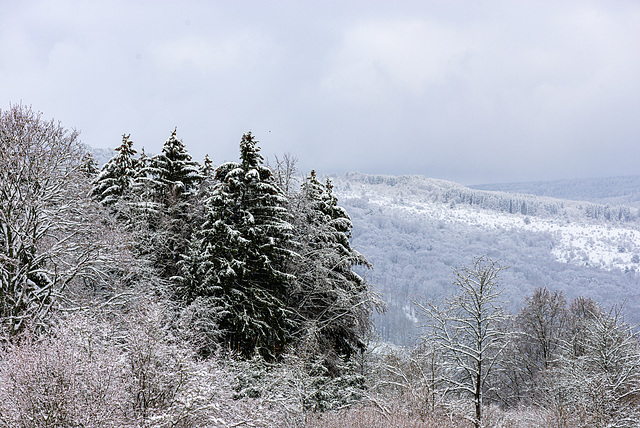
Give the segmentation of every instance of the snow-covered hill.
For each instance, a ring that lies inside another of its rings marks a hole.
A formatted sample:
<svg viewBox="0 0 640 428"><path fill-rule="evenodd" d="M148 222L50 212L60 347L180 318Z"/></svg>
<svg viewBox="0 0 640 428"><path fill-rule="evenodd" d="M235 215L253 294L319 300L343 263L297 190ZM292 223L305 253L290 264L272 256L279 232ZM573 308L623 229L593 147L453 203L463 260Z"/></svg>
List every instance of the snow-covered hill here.
<svg viewBox="0 0 640 428"><path fill-rule="evenodd" d="M399 178L372 176L350 174L337 179L337 191L342 199L367 198L368 203L389 210L399 210L426 221L443 221L493 229L519 229L536 233L549 233L555 238L552 253L559 261L608 269L636 270L640 265L640 225L637 221L637 210L628 209L627 221L621 221L617 216L613 221L610 217L594 218L589 212L616 208L590 204L524 195L511 195L504 192L488 192L474 191L454 183L415 176ZM534 216L500 209L502 201L517 201L518 207L527 202L531 205L555 207L553 216L545 212L542 216ZM469 193L468 199L484 200L493 199L498 202L492 207L487 204L453 203L451 195Z"/></svg>
<svg viewBox="0 0 640 428"><path fill-rule="evenodd" d="M588 201L603 204L626 204L640 208L640 175L633 176L612 177L600 178L570 179L536 182L504 183L475 185L470 187L474 189L501 191L512 193L524 193L542 196L549 196L564 199Z"/></svg>
<svg viewBox="0 0 640 428"><path fill-rule="evenodd" d="M109 160L118 153L114 149L104 148L100 148L88 147L88 149L94 157L99 168L100 168L109 161Z"/></svg>
<svg viewBox="0 0 640 428"><path fill-rule="evenodd" d="M471 189L454 183L415 176L391 177L352 173L333 178L337 195L354 220L353 244L373 262L375 268L367 274L371 282L376 284L389 304L389 315L378 318L377 324L386 339L403 344L411 341L411 336L416 333L412 300L449 294L452 268L466 265L475 257L486 254L511 267L503 275L507 298L515 311L523 298L539 286L563 290L569 298L586 295L609 306L626 300L627 309L636 319L640 319L640 291L637 286L640 278L640 226L637 209L624 206L614 206L520 194Z"/></svg>

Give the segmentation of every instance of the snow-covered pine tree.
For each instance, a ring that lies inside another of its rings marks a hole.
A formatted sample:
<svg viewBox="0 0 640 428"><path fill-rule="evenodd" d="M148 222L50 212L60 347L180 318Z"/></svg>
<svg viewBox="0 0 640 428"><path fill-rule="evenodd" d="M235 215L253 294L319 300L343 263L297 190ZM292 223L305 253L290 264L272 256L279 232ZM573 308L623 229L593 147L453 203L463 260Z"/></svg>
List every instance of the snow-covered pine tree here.
<svg viewBox="0 0 640 428"><path fill-rule="evenodd" d="M206 154L202 165L200 169L200 173L203 178L212 177L214 176L215 170L213 163L208 154Z"/></svg>
<svg viewBox="0 0 640 428"><path fill-rule="evenodd" d="M363 338L371 326L371 311L378 301L370 290L364 279L353 270L356 266L370 267L365 257L352 248L349 241L352 225L350 218L346 211L338 205L329 180L324 185L318 181L314 170L302 185L296 218L297 242L302 256L294 271L298 286L293 300L298 312L306 322L312 343L316 343L317 350L325 354L330 371L335 375L339 372L337 365L338 357L349 358L364 348Z"/></svg>
<svg viewBox="0 0 640 428"><path fill-rule="evenodd" d="M158 205L153 199L153 193L152 182L149 176L148 170L151 159L146 153L144 147L141 150L140 156L138 159L138 167L136 176L134 177L133 188L135 199L132 206L137 214L142 215L145 219L151 214L157 214L158 209ZM148 220L144 222L148 225Z"/></svg>
<svg viewBox="0 0 640 428"><path fill-rule="evenodd" d="M206 204L207 220L199 231L189 254L181 263L183 280L178 292L185 303L190 304L200 297L212 297L208 304L218 306L217 320L222 341L242 356L249 357L257 351L266 358L273 360L286 351L286 346L292 341L296 326L287 302L293 277L285 272L288 260L296 256L291 250L291 228L284 193L276 186L270 171L264 164L255 139L250 132L243 135L240 145L241 161L225 163L216 170L216 183Z"/></svg>
<svg viewBox="0 0 640 428"><path fill-rule="evenodd" d="M208 154L206 154L202 164L199 171L202 178L198 191L198 198L201 200L206 200L211 195L211 191L213 186L215 182L215 171L216 169L213 163Z"/></svg>
<svg viewBox="0 0 640 428"><path fill-rule="evenodd" d="M162 152L150 158L148 165L144 169L145 176L152 184L155 200L168 208L179 211L183 209L189 197L195 193L202 178L199 165L187 151L183 141L176 138L177 128L172 131L171 135L164 143Z"/></svg>
<svg viewBox="0 0 640 428"><path fill-rule="evenodd" d="M150 161L151 158L146 154L145 149L146 148L142 147L140 155L138 159L139 167L139 173L136 177L136 181L140 179L144 174L143 173L149 165Z"/></svg>
<svg viewBox="0 0 640 428"><path fill-rule="evenodd" d="M135 157L136 151L133 147L133 143L130 139L130 134L123 134L122 143L119 147L115 149L118 153L104 165L100 173L95 179L93 183L92 196L107 207L115 204L122 199L127 197L132 187L135 178L138 173L139 164Z"/></svg>
<svg viewBox="0 0 640 428"><path fill-rule="evenodd" d="M199 354L206 356L212 354L216 349L221 338L219 322L234 313L234 309L230 306L230 300L224 297L225 293L233 288L244 266L237 256L245 242L236 231L219 219L219 213L208 209L203 225L195 234L186 253L178 264L181 276L173 296L181 303L181 321L186 327L185 332L195 346Z"/></svg>
<svg viewBox="0 0 640 428"><path fill-rule="evenodd" d="M94 156L91 152L87 151L83 157L81 163L81 171L83 171L87 178L93 179L99 174L100 170Z"/></svg>
<svg viewBox="0 0 640 428"><path fill-rule="evenodd" d="M145 243L157 266L165 278L170 278L178 273L176 264L186 251L194 222L191 209L202 177L199 171L200 167L187 151L183 142L176 137L177 130L175 128L164 144L162 152L144 160L145 165L138 176L135 185L140 200L138 205L143 208L145 219L150 232Z"/></svg>

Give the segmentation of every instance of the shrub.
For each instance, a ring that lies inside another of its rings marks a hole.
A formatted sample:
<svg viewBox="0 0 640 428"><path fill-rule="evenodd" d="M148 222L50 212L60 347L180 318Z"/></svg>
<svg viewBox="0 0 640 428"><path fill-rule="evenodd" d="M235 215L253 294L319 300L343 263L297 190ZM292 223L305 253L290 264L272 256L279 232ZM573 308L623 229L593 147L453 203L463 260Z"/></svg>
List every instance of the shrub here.
<svg viewBox="0 0 640 428"><path fill-rule="evenodd" d="M129 426L122 403L126 401L121 370L121 360L117 354L106 349L96 352L92 346L90 336L80 339L71 328L59 326L50 335L39 337L31 332L23 333L17 345L7 345L0 355L0 427L96 427Z"/></svg>

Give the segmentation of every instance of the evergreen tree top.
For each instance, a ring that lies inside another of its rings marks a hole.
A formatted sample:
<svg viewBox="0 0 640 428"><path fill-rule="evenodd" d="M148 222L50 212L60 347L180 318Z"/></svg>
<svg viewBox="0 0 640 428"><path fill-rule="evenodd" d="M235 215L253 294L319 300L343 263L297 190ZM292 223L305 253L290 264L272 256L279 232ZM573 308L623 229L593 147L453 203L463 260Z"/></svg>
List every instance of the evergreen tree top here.
<svg viewBox="0 0 640 428"><path fill-rule="evenodd" d="M180 161L191 162L192 158L190 154L186 151L186 147L182 141L177 139L177 126L172 132L170 137L166 140L163 146L162 152L168 159L176 161Z"/></svg>
<svg viewBox="0 0 640 428"><path fill-rule="evenodd" d="M114 169L118 170L118 175L134 176L134 171L138 165L138 160L133 157L138 153L133 147L133 142L130 138L130 134L123 134L121 145L115 149L118 153L109 160L102 168L100 175L111 174Z"/></svg>
<svg viewBox="0 0 640 428"><path fill-rule="evenodd" d="M180 188L179 193L194 191L197 185L202 179L199 162L193 161L182 140L176 139L177 128L174 128L170 136L165 142L161 153L153 156L148 162L144 170L144 174L156 182L158 186L166 188L171 187L176 189ZM166 189L162 190L158 189L161 193L165 193Z"/></svg>
<svg viewBox="0 0 640 428"><path fill-rule="evenodd" d="M141 161L149 159L149 156L147 155L146 154L144 147L142 147L140 157L139 156L140 161Z"/></svg>
<svg viewBox="0 0 640 428"><path fill-rule="evenodd" d="M87 177L95 177L100 171L97 163L94 156L90 152L86 152L83 157L82 162L80 168Z"/></svg>
<svg viewBox="0 0 640 428"><path fill-rule="evenodd" d="M115 149L118 153L104 165L101 171L93 182L92 194L98 200L107 205L115 203L119 199L124 197L131 187L134 179L138 175L140 163L134 156L137 152L133 147L133 143L130 138L130 134L123 134L121 145Z"/></svg>
<svg viewBox="0 0 640 428"><path fill-rule="evenodd" d="M204 178L205 177L209 177L213 175L215 169L213 166L213 161L210 159L209 154L206 154L204 158L202 166L200 171Z"/></svg>
<svg viewBox="0 0 640 428"><path fill-rule="evenodd" d="M311 170L310 175L306 178L304 183L302 185L303 190L309 196L313 195L314 196L320 197L324 191L324 187L318 180L315 170Z"/></svg>
<svg viewBox="0 0 640 428"><path fill-rule="evenodd" d="M246 132L242 137L240 144L240 152L241 162L225 162L216 169L215 176L218 181L227 183L233 185L240 185L245 186L251 183L261 183L260 186L266 186L270 188L267 193L274 194L282 194L283 192L278 187L269 168L263 165L263 158L260 154L260 148L257 144L258 142L250 132Z"/></svg>
<svg viewBox="0 0 640 428"><path fill-rule="evenodd" d="M114 158L118 158L122 159L127 158L132 158L138 153L133 147L133 142L130 138L130 134L123 134L122 138L122 142L120 146L115 149L115 151L119 152L119 155L114 156Z"/></svg>
<svg viewBox="0 0 640 428"><path fill-rule="evenodd" d="M245 171L252 169L257 169L261 164L262 166L263 158L259 153L260 147L256 145L258 141L256 140L250 131L243 135L240 143L240 147L242 166Z"/></svg>

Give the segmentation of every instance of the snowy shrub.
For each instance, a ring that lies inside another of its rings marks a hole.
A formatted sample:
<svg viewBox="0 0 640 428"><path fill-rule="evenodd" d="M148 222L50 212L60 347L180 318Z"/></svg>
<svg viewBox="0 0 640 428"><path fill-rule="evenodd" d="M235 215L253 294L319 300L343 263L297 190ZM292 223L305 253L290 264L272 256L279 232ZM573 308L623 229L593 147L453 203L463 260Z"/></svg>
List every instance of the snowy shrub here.
<svg viewBox="0 0 640 428"><path fill-rule="evenodd" d="M65 316L45 335L38 336L28 331L20 335L13 343L0 350L0 428L81 427L149 427L166 428L252 426L257 427L300 427L304 418L303 402L310 381L294 361L275 366L253 382L257 388L255 397L240 397L233 387L238 378L259 370L253 368L253 362L229 360L213 355L205 360L195 358L188 344L174 340L163 319L161 308L148 302L138 302L138 309L108 314L101 318L95 313L88 312Z"/></svg>
<svg viewBox="0 0 640 428"><path fill-rule="evenodd" d="M127 401L122 375L121 357L108 349L96 349L95 343L98 339L90 329L78 329L78 324L67 327L57 326L50 336L40 337L28 332L22 335L17 343L3 349L0 355L0 427L97 427L130 426L126 419L126 409L121 405Z"/></svg>
<svg viewBox="0 0 640 428"><path fill-rule="evenodd" d="M218 350L221 333L218 326L219 308L216 304L215 299L211 297L198 297L190 304L180 311L178 323L179 331L182 339L189 343L194 350L200 355L205 356L214 354Z"/></svg>
<svg viewBox="0 0 640 428"><path fill-rule="evenodd" d="M185 349L171 343L171 334L163 320L158 306L145 308L132 315L131 324L127 326L128 336L124 345L126 370L126 376L128 380L127 389L133 400L132 404L133 410L142 420L146 420L151 414L171 407L177 395L185 385L187 375L186 362L190 357Z"/></svg>
<svg viewBox="0 0 640 428"><path fill-rule="evenodd" d="M365 384L366 380L364 376L356 371L352 362L343 365L342 374L337 377L329 377L321 363L317 362L312 370L313 375L309 391L304 403L305 409L315 412L321 411L336 410L349 407L354 404L360 402L364 396L366 387Z"/></svg>

